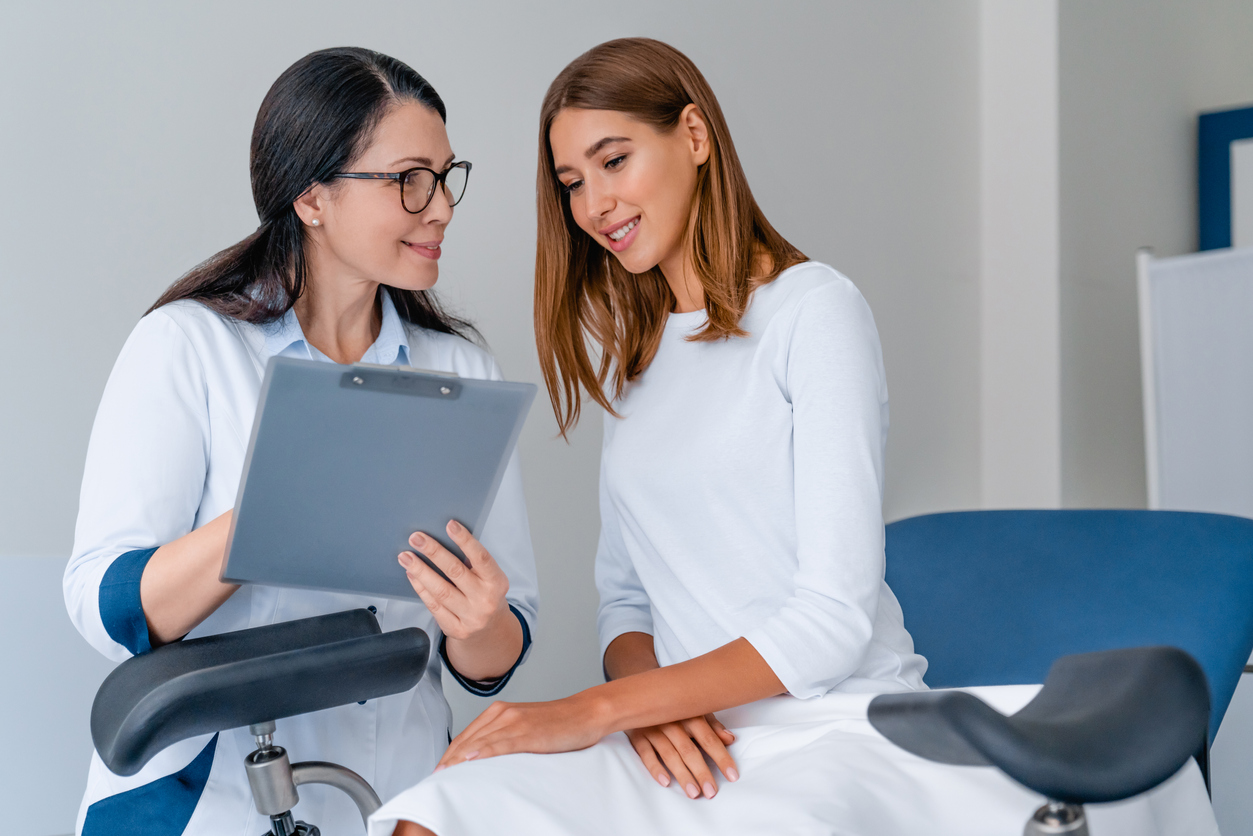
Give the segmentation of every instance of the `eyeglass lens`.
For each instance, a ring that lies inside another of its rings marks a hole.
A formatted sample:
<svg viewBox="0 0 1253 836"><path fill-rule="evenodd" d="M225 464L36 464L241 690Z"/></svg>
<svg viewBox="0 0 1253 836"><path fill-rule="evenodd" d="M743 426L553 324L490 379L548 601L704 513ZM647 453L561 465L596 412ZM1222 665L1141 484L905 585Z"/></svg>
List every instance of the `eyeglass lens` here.
<svg viewBox="0 0 1253 836"><path fill-rule="evenodd" d="M409 173L404 183L403 194L405 208L412 213L419 213L429 205L434 193L436 178L429 170L417 169ZM456 205L464 194L468 178L468 172L465 166L457 165L450 168L444 180L446 194L450 205Z"/></svg>

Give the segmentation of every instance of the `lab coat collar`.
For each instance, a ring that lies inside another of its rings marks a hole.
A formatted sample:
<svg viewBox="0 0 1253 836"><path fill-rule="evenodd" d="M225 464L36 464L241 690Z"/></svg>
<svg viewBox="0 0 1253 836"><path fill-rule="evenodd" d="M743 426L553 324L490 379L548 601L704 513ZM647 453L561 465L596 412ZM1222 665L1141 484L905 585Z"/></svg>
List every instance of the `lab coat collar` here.
<svg viewBox="0 0 1253 836"><path fill-rule="evenodd" d="M381 328L376 340L361 358L361 362L383 365L409 365L409 348L407 331L393 302L390 294L380 287L382 318ZM273 356L295 357L301 359L325 359L324 355L308 342L293 308L288 310L281 318L264 326L265 338L260 358L263 368Z"/></svg>

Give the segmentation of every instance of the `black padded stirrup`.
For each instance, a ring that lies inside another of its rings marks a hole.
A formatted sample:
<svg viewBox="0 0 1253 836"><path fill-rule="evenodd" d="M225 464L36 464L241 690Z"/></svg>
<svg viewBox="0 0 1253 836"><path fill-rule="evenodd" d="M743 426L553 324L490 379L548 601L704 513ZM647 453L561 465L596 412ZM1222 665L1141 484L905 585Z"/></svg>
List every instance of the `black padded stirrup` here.
<svg viewBox="0 0 1253 836"><path fill-rule="evenodd" d="M431 647L426 633L414 627L381 634L376 618L367 610L359 609L173 643L125 661L108 676L97 693L92 709L91 728L95 748L108 768L118 775L135 775L157 752L182 739L394 694L413 688L423 676Z"/></svg>
<svg viewBox="0 0 1253 836"><path fill-rule="evenodd" d="M1013 716L1004 716L973 695L954 690L881 695L871 701L868 716L872 725L896 745L929 760L958 765L994 765L1023 785L1050 798L1077 804L1120 800L1147 791L1173 775L1196 753L1198 744L1206 739L1210 696L1203 670L1188 653L1173 647L1147 647L1064 656L1054 663L1039 694Z"/></svg>

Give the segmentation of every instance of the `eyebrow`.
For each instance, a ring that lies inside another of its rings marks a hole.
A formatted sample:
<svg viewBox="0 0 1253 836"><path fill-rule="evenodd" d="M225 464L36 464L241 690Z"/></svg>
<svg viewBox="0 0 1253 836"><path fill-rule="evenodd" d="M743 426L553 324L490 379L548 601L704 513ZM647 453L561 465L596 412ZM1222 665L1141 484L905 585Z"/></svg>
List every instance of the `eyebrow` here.
<svg viewBox="0 0 1253 836"><path fill-rule="evenodd" d="M617 142L631 141L629 137L619 136L609 136L601 139L588 148L585 152L585 158L590 159L605 146ZM554 169L554 175L559 176L573 170L571 166L561 166Z"/></svg>
<svg viewBox="0 0 1253 836"><path fill-rule="evenodd" d="M432 159L425 157L406 157L392 163L390 167L394 167L402 163L409 162L415 163L419 166L434 167ZM450 155L445 164L446 166L454 161L456 156L455 153Z"/></svg>

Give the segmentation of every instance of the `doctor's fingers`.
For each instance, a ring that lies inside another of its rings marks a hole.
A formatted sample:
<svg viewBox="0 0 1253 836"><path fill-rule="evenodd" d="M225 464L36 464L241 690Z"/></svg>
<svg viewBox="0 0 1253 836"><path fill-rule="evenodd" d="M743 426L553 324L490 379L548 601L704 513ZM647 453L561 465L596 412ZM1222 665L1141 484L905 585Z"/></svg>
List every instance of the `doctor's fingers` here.
<svg viewBox="0 0 1253 836"><path fill-rule="evenodd" d="M507 585L508 581L503 571L487 549L463 526L455 520L451 520L446 527L447 533L462 550L470 561L472 572L487 581L500 580Z"/></svg>
<svg viewBox="0 0 1253 836"><path fill-rule="evenodd" d="M482 578L470 569L455 555L433 538L421 532L414 532L409 539L410 545L431 560L457 588L467 592L473 590L482 582Z"/></svg>
<svg viewBox="0 0 1253 836"><path fill-rule="evenodd" d="M678 754L683 764L696 780L700 791L708 798L713 798L717 791L717 784L700 747L695 743L687 730L680 723L666 723L659 727ZM689 797L695 798L691 788L684 785ZM673 769L670 760L666 760L663 754L663 759Z"/></svg>
<svg viewBox="0 0 1253 836"><path fill-rule="evenodd" d="M681 721L683 728L696 742L708 757L713 760L725 777L734 783L739 777L735 762L726 747L729 742L727 738L734 740L734 735L711 715Z"/></svg>
<svg viewBox="0 0 1253 836"><path fill-rule="evenodd" d="M398 560L404 568L412 586L434 615L439 610L444 610L458 617L467 610L467 596L463 591L442 578L416 555L411 552L406 552L399 555Z"/></svg>
<svg viewBox="0 0 1253 836"><path fill-rule="evenodd" d="M448 607L441 598L424 585L413 573L407 572L407 576L414 590L435 619L441 630L447 635L459 635L462 631L461 619L458 613ZM416 557L407 553L401 558L408 558L411 562L421 563ZM438 576L431 572L432 576L438 580ZM445 587L450 586L444 582Z"/></svg>

